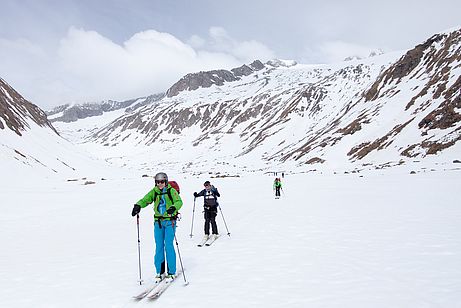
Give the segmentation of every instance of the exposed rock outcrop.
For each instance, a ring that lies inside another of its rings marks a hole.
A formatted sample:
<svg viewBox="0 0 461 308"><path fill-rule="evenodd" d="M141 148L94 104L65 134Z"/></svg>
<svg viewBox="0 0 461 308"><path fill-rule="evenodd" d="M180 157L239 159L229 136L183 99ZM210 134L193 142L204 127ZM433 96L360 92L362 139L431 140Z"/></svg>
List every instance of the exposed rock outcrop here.
<svg viewBox="0 0 461 308"><path fill-rule="evenodd" d="M24 131L30 127L28 121L30 120L43 127L48 127L57 133L55 129L47 119L45 112L38 107L27 100L2 79L0 77L0 129L5 129L7 128L13 131L18 135L21 136L21 132Z"/></svg>
<svg viewBox="0 0 461 308"><path fill-rule="evenodd" d="M226 82L230 82L238 80L243 76L247 76L256 71L263 69L264 65L258 59L248 66L244 65L240 67L232 69L231 71L225 70L215 70L188 74L182 78L166 91L166 97L172 97L178 95L182 91L192 91L201 88L207 88L213 85L222 86Z"/></svg>

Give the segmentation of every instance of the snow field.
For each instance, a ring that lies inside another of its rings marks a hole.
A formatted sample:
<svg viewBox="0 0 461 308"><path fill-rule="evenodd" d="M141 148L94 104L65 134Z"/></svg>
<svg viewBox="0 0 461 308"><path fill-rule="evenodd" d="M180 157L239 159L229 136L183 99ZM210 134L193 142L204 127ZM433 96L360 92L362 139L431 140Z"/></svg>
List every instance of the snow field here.
<svg viewBox="0 0 461 308"><path fill-rule="evenodd" d="M461 230L459 223L461 217L460 198L456 193L460 177L459 171L407 174L332 175L302 174L285 176L281 200L275 200L272 188L273 176L257 175L209 180L221 191L220 203L232 237L227 236L221 213L217 218L221 237L210 247L196 247L203 235L202 200L196 199L193 238L189 237L193 210L193 192L202 189L205 177L175 177L181 186L181 195L184 201L182 220L178 223L177 236L189 286L184 287L182 276L163 294L156 304L164 306L177 305L191 307L209 306L230 307L237 305L265 307L455 307L461 300ZM0 307L111 307L152 306L149 301L133 302L130 297L144 288L137 284L138 270L136 219L130 215L133 204L152 188L153 179L134 176L130 178L115 178L85 186L78 182L51 182L1 190L2 209L0 241L2 247L0 271ZM147 283L154 276L152 208L144 208L141 213L141 249L143 278Z"/></svg>

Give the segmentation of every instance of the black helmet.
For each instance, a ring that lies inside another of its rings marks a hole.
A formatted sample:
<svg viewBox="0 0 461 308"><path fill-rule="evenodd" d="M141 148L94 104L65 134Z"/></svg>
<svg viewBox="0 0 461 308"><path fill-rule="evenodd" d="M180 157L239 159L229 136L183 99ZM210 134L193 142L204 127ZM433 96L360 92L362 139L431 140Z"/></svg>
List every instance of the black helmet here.
<svg viewBox="0 0 461 308"><path fill-rule="evenodd" d="M204 186L206 186L210 185L210 180L209 182L208 180L204 182Z"/></svg>
<svg viewBox="0 0 461 308"><path fill-rule="evenodd" d="M155 181L158 181L163 180L167 182L168 182L168 177L166 173L162 172L158 173L155 176Z"/></svg>

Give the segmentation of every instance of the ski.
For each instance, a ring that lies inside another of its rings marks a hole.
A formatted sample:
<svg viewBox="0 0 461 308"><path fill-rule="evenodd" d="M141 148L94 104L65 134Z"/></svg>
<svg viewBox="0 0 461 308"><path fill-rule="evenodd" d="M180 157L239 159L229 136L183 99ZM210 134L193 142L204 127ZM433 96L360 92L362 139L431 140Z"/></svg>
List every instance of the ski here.
<svg viewBox="0 0 461 308"><path fill-rule="evenodd" d="M162 282L158 282L153 285L150 286L144 290L140 293L134 296L133 295L133 299L140 300L147 296L150 293L155 289L159 287L161 283Z"/></svg>
<svg viewBox="0 0 461 308"><path fill-rule="evenodd" d="M178 272L176 275L174 280L167 282L165 279L161 282L160 286L148 294L146 297L147 298L151 300L155 300L159 298L174 281L181 275L182 271L178 271Z"/></svg>
<svg viewBox="0 0 461 308"><path fill-rule="evenodd" d="M201 246L205 245L205 243L210 239L208 238L203 238L203 240L198 244L196 245L199 247L203 247Z"/></svg>
<svg viewBox="0 0 461 308"><path fill-rule="evenodd" d="M163 279L163 280L158 283L157 283L155 287L151 289L152 290L143 297L147 298L150 298L156 294L159 290L163 288L163 287L166 283L165 279Z"/></svg>
<svg viewBox="0 0 461 308"><path fill-rule="evenodd" d="M213 242L217 240L218 237L219 239L219 235L215 235L217 236L211 236L209 240L207 241L205 245L208 246L212 245Z"/></svg>

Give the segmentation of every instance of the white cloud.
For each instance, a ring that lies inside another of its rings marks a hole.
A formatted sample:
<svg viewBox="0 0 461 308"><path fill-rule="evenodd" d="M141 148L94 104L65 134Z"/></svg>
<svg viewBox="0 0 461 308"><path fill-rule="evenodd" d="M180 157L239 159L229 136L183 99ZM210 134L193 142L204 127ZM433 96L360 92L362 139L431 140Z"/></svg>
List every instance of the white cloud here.
<svg viewBox="0 0 461 308"><path fill-rule="evenodd" d="M338 40L323 42L313 47L305 47L304 57L302 61L305 63L320 63L318 62L329 63L342 61L348 57L357 57L364 58L369 56L372 51L380 50L380 48L373 46L368 46L351 43Z"/></svg>
<svg viewBox="0 0 461 308"><path fill-rule="evenodd" d="M235 46L232 50L232 54L239 59L246 60L243 62L249 62L258 59L264 61L270 60L276 58L274 52L267 47L263 44L253 40L251 41L245 41Z"/></svg>
<svg viewBox="0 0 461 308"><path fill-rule="evenodd" d="M116 43L96 32L71 27L64 38L60 39L59 46L52 52L47 54L38 46L26 41L0 41L0 47L5 47L0 55L5 59L14 56L8 53L15 52L15 64L22 63L21 58L28 59L29 66L8 67L13 73L12 79L17 86L17 90L33 102L46 109L56 105L71 102L95 101L105 99L123 100L165 91L185 74L202 70L233 68L258 58L272 58L274 53L265 46L255 41L238 42L230 37L223 28L211 28L209 41L193 35L187 44L167 33L150 30L137 33L121 44ZM5 81L10 82L8 76L4 76ZM2 67L6 61L0 60Z"/></svg>
<svg viewBox="0 0 461 308"><path fill-rule="evenodd" d="M188 43L191 47L196 48L203 48L205 45L206 41L199 36L197 35L192 35L188 41Z"/></svg>
<svg viewBox="0 0 461 308"><path fill-rule="evenodd" d="M87 93L86 100L106 98L125 99L164 91L182 75L200 66L195 51L191 48L167 33L162 33L152 30L137 33L121 45L115 43L93 31L87 31L71 28L67 37L61 41L61 45L59 49L60 63L67 77L80 83L81 90Z"/></svg>
<svg viewBox="0 0 461 308"><path fill-rule="evenodd" d="M56 65L52 55L42 47L26 39L16 39L14 40L0 39L0 77L2 78L27 99L31 100L38 97L37 94L42 93L48 93L47 85L51 83L56 76ZM45 105L54 93L50 92L51 94L41 100Z"/></svg>
<svg viewBox="0 0 461 308"><path fill-rule="evenodd" d="M258 59L262 61L265 61L276 58L275 53L262 43L254 40L244 41L240 41L231 37L224 28L218 27L211 27L209 30L209 38L205 39L197 36L192 37L189 41L196 43L197 48L205 48L217 52L227 53L243 63L248 63Z"/></svg>
<svg viewBox="0 0 461 308"><path fill-rule="evenodd" d="M209 29L209 33L210 37L211 38L217 43L224 45L228 43L233 43L233 39L230 37L225 29L221 27L212 27Z"/></svg>

